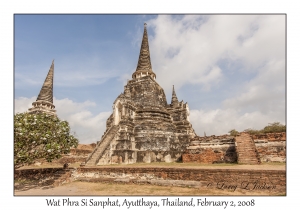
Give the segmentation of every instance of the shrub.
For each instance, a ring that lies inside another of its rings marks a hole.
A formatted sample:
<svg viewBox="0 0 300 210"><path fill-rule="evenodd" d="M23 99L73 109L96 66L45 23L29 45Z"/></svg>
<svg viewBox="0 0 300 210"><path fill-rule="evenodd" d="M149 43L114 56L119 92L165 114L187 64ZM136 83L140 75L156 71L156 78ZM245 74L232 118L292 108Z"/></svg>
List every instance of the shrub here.
<svg viewBox="0 0 300 210"><path fill-rule="evenodd" d="M239 132L234 129L233 129L229 131L229 133L231 136L235 136L239 135Z"/></svg>
<svg viewBox="0 0 300 210"><path fill-rule="evenodd" d="M260 134L264 134L260 131L262 130L257 130L249 128L247 129L245 129L244 132L246 132L250 134L250 135L254 135L257 134L255 135Z"/></svg>

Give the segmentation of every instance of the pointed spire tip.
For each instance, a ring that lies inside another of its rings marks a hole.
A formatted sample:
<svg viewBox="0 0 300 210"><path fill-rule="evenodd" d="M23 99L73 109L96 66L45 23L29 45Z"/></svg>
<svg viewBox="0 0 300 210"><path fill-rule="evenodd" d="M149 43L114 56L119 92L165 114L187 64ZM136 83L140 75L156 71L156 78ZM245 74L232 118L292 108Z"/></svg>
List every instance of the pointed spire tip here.
<svg viewBox="0 0 300 210"><path fill-rule="evenodd" d="M178 103L178 99L176 95L174 86L173 84L172 97L171 104L177 104Z"/></svg>
<svg viewBox="0 0 300 210"><path fill-rule="evenodd" d="M136 71L142 70L146 70L147 71L152 72L152 68L151 64L150 55L148 39L147 31L146 26L148 24L144 23L144 31L141 46L139 58L137 67Z"/></svg>

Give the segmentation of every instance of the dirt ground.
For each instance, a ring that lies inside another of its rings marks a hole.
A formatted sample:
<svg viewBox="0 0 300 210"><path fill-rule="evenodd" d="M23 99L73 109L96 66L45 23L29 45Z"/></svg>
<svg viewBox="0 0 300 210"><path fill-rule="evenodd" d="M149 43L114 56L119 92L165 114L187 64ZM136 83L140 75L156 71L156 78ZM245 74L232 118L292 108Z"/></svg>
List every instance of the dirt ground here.
<svg viewBox="0 0 300 210"><path fill-rule="evenodd" d="M170 186L141 185L132 184L116 183L101 183L79 182L75 181L58 187L45 189L37 188L26 190L27 191L16 190L14 195L19 196L25 195L28 196L52 195L58 196L62 195L66 196L80 196L99 195L106 196L110 195L123 196L137 195L166 196L183 196L218 195L274 195L285 195L285 193L280 193L271 191L255 192L245 192L238 190L232 192L225 190L201 188L176 187Z"/></svg>
<svg viewBox="0 0 300 210"><path fill-rule="evenodd" d="M96 166L101 168L101 167L105 168L105 167L136 168L162 167L167 168L197 168L202 169L200 168L207 169L239 169L260 170L286 170L286 164L284 163L265 163L258 165L254 165L232 164L210 164L188 163L171 163L157 162L155 163L147 163L125 164L108 165L104 166ZM40 166L31 165L29 166L25 166L19 169L39 168L56 167L62 167L62 164L54 163L46 163ZM79 167L80 163L72 163L71 162L70 167L75 167L75 168Z"/></svg>

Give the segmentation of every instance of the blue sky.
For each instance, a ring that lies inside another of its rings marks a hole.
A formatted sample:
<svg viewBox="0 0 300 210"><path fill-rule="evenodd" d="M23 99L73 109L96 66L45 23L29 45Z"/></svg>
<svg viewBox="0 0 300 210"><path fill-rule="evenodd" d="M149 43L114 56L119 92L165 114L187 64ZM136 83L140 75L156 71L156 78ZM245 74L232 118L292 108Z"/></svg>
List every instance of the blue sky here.
<svg viewBox="0 0 300 210"><path fill-rule="evenodd" d="M123 90L127 80L135 70L139 53L143 29L143 23L147 21L152 66L159 84L164 88L168 102L170 102L172 85L174 85L178 98L188 103L191 111L190 118L196 133L202 137L204 132L208 135L218 135L225 134L231 129L242 131L247 128L260 129L269 123L277 121L285 125L285 15L277 15L169 15L14 15L15 88L15 112L25 112L36 99L53 59L55 59L54 82L54 103L59 117L69 121L72 129L82 143L91 143L99 140L105 129L105 121L112 111L112 105L115 99Z"/></svg>

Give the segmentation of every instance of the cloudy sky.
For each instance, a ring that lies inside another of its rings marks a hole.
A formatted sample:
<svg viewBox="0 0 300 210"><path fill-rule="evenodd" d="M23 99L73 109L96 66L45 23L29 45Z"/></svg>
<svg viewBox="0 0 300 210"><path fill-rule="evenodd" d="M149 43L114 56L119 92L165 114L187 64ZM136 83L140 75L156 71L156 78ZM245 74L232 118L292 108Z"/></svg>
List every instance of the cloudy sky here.
<svg viewBox="0 0 300 210"><path fill-rule="evenodd" d="M54 103L59 117L69 122L81 143L91 143L99 140L105 129L105 123L112 110L112 105L116 97L122 92L127 81L135 70L139 54L144 22L147 24L152 66L158 82L164 88L169 104L171 100L171 89L174 84L178 99L188 103L191 111L190 118L196 133L200 136L225 134L232 129L242 131L248 128L261 129L269 123L278 122L285 124L286 71L285 32L285 15L121 15L14 15L14 22L14 80L15 113L26 111L36 99L53 59L55 59L54 82Z"/></svg>

